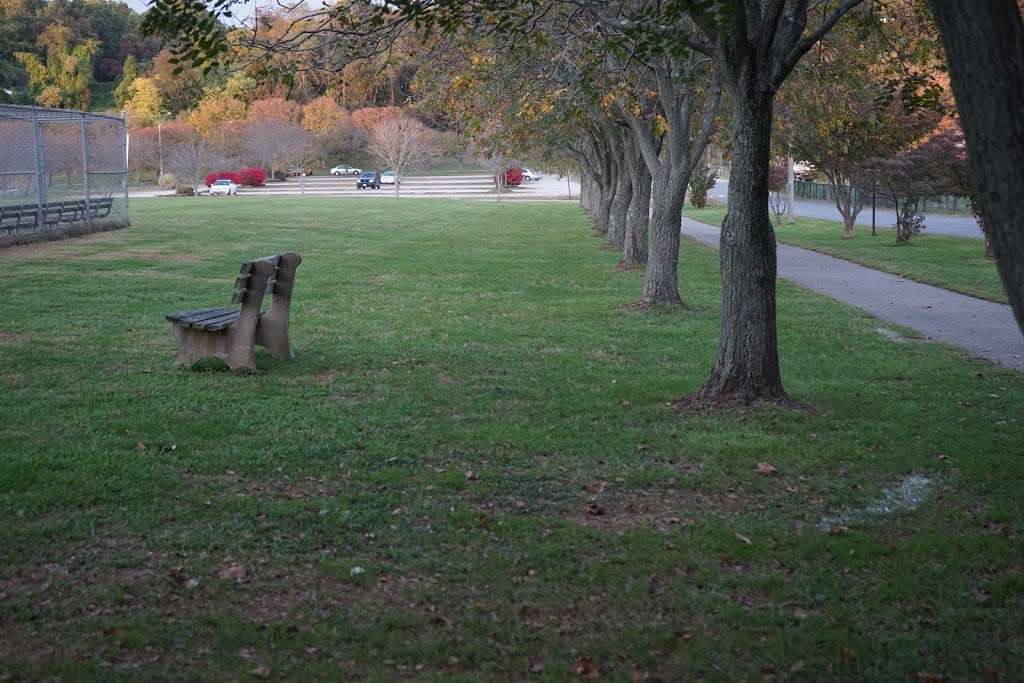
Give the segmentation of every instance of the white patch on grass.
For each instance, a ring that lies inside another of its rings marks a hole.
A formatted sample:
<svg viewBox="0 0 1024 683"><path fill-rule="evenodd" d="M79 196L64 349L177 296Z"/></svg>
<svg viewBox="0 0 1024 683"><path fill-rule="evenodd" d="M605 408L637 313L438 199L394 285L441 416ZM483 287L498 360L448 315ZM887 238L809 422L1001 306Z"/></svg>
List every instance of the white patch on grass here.
<svg viewBox="0 0 1024 683"><path fill-rule="evenodd" d="M896 343L904 343L907 339L895 331L884 327L880 327L876 329L879 334Z"/></svg>
<svg viewBox="0 0 1024 683"><path fill-rule="evenodd" d="M875 520L899 512L916 510L927 498L933 485L932 479L919 475L909 475L895 487L885 490L880 499L862 508L848 509L838 514L823 516L816 525L819 530L828 531L838 527L845 527L855 523Z"/></svg>

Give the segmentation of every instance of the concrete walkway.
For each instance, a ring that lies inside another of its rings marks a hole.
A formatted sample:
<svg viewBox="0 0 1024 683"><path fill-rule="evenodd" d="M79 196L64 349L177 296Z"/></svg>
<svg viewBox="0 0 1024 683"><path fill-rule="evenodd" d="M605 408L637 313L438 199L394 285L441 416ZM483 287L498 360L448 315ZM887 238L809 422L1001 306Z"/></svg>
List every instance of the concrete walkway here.
<svg viewBox="0 0 1024 683"><path fill-rule="evenodd" d="M804 287L866 311L881 319L915 330L929 339L959 346L972 355L1024 373L1024 339L1009 306L975 298L872 269L802 248L778 244L778 275ZM719 228L683 218L682 234L717 249L719 245Z"/></svg>

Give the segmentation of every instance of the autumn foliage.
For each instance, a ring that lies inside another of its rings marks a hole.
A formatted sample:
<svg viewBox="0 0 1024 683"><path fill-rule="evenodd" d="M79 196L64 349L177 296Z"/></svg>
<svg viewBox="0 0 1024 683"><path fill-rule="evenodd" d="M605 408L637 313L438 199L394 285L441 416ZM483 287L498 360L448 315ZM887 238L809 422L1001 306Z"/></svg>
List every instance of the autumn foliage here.
<svg viewBox="0 0 1024 683"><path fill-rule="evenodd" d="M259 167L242 168L238 173L241 180L240 185L252 187L259 187L264 185L267 179L267 175L264 169Z"/></svg>
<svg viewBox="0 0 1024 683"><path fill-rule="evenodd" d="M205 181L205 185L209 187L217 180L225 179L230 180L236 184L242 186L256 187L265 185L267 175L264 169L259 167L247 167L236 172L230 171L225 171L213 173L206 176Z"/></svg>
<svg viewBox="0 0 1024 683"><path fill-rule="evenodd" d="M231 181L238 185L242 185L242 182L240 174L236 172L219 172L208 174L205 179L205 185L208 187L214 184L218 180L226 179Z"/></svg>

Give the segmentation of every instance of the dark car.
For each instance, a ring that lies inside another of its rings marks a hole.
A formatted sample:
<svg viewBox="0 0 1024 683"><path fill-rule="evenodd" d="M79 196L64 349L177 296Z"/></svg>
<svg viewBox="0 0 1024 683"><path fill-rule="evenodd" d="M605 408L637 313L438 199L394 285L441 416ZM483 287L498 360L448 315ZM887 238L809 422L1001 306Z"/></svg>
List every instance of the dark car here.
<svg viewBox="0 0 1024 683"><path fill-rule="evenodd" d="M363 189L369 187L376 189L380 189L381 185L381 177L379 172L373 171L364 171L359 174L357 181L357 189Z"/></svg>

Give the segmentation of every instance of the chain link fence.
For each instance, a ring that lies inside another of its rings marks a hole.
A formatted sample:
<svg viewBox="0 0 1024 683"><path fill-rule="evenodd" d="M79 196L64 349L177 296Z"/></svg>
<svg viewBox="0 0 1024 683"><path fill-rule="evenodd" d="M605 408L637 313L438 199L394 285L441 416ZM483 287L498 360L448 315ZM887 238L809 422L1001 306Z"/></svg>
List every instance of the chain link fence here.
<svg viewBox="0 0 1024 683"><path fill-rule="evenodd" d="M129 225L127 179L127 131L123 118L87 112L16 105L0 105L0 245L37 239L50 239Z"/></svg>
<svg viewBox="0 0 1024 683"><path fill-rule="evenodd" d="M969 199L964 197L948 196L924 197L919 204L921 213L941 213L963 215L972 215L972 210ZM805 181L796 181L794 185L796 197L822 201L834 201L834 193L833 186L829 184ZM878 192L875 197L876 206L884 208L896 208L893 199L884 193ZM865 204L871 206L872 194L871 189L862 190L854 187L854 196L863 195Z"/></svg>

